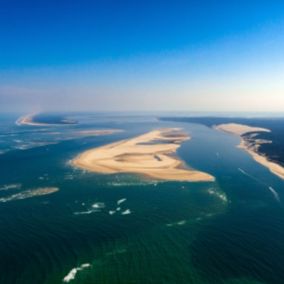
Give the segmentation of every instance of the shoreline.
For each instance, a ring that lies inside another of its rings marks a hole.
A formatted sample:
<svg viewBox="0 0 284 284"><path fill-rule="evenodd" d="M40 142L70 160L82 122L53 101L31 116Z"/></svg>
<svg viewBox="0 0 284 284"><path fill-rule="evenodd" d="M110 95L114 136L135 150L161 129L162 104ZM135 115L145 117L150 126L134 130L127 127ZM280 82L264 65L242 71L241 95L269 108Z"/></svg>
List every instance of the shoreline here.
<svg viewBox="0 0 284 284"><path fill-rule="evenodd" d="M237 147L245 151L257 162L265 167L269 169L269 171L277 176L282 179L284 179L284 167L275 162L270 161L268 157L258 152L259 146L264 143L273 143L270 141L265 141L256 139L254 140L255 144L251 144L243 135L250 133L269 132L271 131L269 129L253 127L246 125L230 123L228 124L222 124L215 126L215 129L232 134L239 136L241 138L241 142Z"/></svg>
<svg viewBox="0 0 284 284"><path fill-rule="evenodd" d="M179 130L181 129L172 128L170 129L154 130L142 135L113 143L100 147L88 150L75 157L71 162L73 166L93 172L104 174L127 173L139 174L147 177L159 180L178 181L215 181L214 177L206 173L199 171L187 168L182 160L176 154L176 150L180 147L181 143L191 138Z"/></svg>

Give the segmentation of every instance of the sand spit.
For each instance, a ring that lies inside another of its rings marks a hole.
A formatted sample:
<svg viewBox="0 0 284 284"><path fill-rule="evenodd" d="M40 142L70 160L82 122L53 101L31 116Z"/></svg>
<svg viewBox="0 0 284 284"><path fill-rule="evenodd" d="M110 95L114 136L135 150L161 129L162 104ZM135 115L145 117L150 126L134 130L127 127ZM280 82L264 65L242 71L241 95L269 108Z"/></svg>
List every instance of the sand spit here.
<svg viewBox="0 0 284 284"><path fill-rule="evenodd" d="M178 129L173 128L169 129L155 130L142 135L126 140L121 141L97 148L89 150L76 157L72 162L73 166L95 172L107 174L120 173L128 173L141 174L154 179L165 180L192 181L214 181L214 177L206 173L186 168L184 164L175 154L181 143L189 139L189 137Z"/></svg>
<svg viewBox="0 0 284 284"><path fill-rule="evenodd" d="M16 122L16 124L20 126L22 125L37 126L53 126L53 124L41 123L33 121L34 116L38 113L32 113L34 114L30 114L20 117Z"/></svg>
<svg viewBox="0 0 284 284"><path fill-rule="evenodd" d="M249 133L268 132L271 130L263 128L251 127L246 125L231 123L229 124L223 124L216 126L216 129L237 135L241 137L241 143L237 146L242 149L243 149L251 155L255 161L268 168L272 173L276 175L282 179L284 179L284 167L276 163L271 161L265 156L259 153L258 149L261 144L268 143L272 143L271 141L256 139L254 135L250 135L249 139L243 136L244 135Z"/></svg>

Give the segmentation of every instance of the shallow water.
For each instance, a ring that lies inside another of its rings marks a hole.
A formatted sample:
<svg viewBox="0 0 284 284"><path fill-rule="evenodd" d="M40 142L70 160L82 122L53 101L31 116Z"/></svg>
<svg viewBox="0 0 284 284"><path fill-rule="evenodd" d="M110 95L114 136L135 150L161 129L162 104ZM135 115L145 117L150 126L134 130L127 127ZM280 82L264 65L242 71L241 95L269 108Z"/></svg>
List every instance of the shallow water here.
<svg viewBox="0 0 284 284"><path fill-rule="evenodd" d="M18 200L13 199L0 205L0 283L66 283L122 283L280 283L284 277L284 246L283 181L258 164L246 153L235 147L239 142L239 138L195 124L160 122L154 117L86 115L74 117L80 124L49 127L14 126L15 116L1 116L0 131L0 165L1 169L0 184L0 199L8 200L13 195L33 189L49 187L59 188L59 191L47 195ZM178 155L191 167L210 173L216 177L215 183L159 182L128 174L116 175L99 175L72 168L69 161L79 153L87 149L140 134L156 128L173 126L181 127L193 137L178 150ZM74 135L77 130L115 128L125 130L112 135L96 137L83 137Z"/></svg>

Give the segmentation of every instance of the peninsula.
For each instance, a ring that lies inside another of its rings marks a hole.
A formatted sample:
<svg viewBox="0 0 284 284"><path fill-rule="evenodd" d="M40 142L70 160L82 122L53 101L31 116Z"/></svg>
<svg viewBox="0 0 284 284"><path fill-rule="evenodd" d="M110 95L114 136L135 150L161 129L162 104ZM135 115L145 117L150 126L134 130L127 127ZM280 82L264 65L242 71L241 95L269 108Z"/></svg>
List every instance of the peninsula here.
<svg viewBox="0 0 284 284"><path fill-rule="evenodd" d="M244 150L252 156L254 160L266 167L274 174L284 180L284 167L280 165L273 161L270 161L268 157L260 153L259 152L259 148L262 144L267 143L272 143L272 141L261 139L257 139L258 133L263 132L270 132L270 130L265 128L253 127L246 125L234 123L228 123L222 124L215 126L216 129L236 135L241 136L241 141L238 147Z"/></svg>
<svg viewBox="0 0 284 284"><path fill-rule="evenodd" d="M175 154L181 143L191 138L177 128L168 128L166 129L154 130L140 136L117 142L104 146L86 151L76 157L72 162L73 166L88 170L93 172L106 174L123 173L129 173L140 174L157 180L188 181L194 182L203 181L205 182L214 181L214 177L206 173L188 168L185 165Z"/></svg>

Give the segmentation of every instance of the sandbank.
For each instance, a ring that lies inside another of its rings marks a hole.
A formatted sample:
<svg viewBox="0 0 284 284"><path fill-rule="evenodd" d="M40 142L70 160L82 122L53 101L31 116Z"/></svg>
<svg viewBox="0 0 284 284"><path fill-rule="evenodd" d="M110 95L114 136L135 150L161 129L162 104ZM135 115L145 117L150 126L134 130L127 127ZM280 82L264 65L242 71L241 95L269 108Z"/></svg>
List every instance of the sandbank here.
<svg viewBox="0 0 284 284"><path fill-rule="evenodd" d="M175 154L182 142L191 139L186 134L175 128L155 130L133 138L117 142L104 146L86 151L75 158L71 163L76 167L98 173L108 174L121 173L129 173L140 174L154 179L163 180L190 181L214 181L214 177L206 173L187 168L185 165Z"/></svg>

